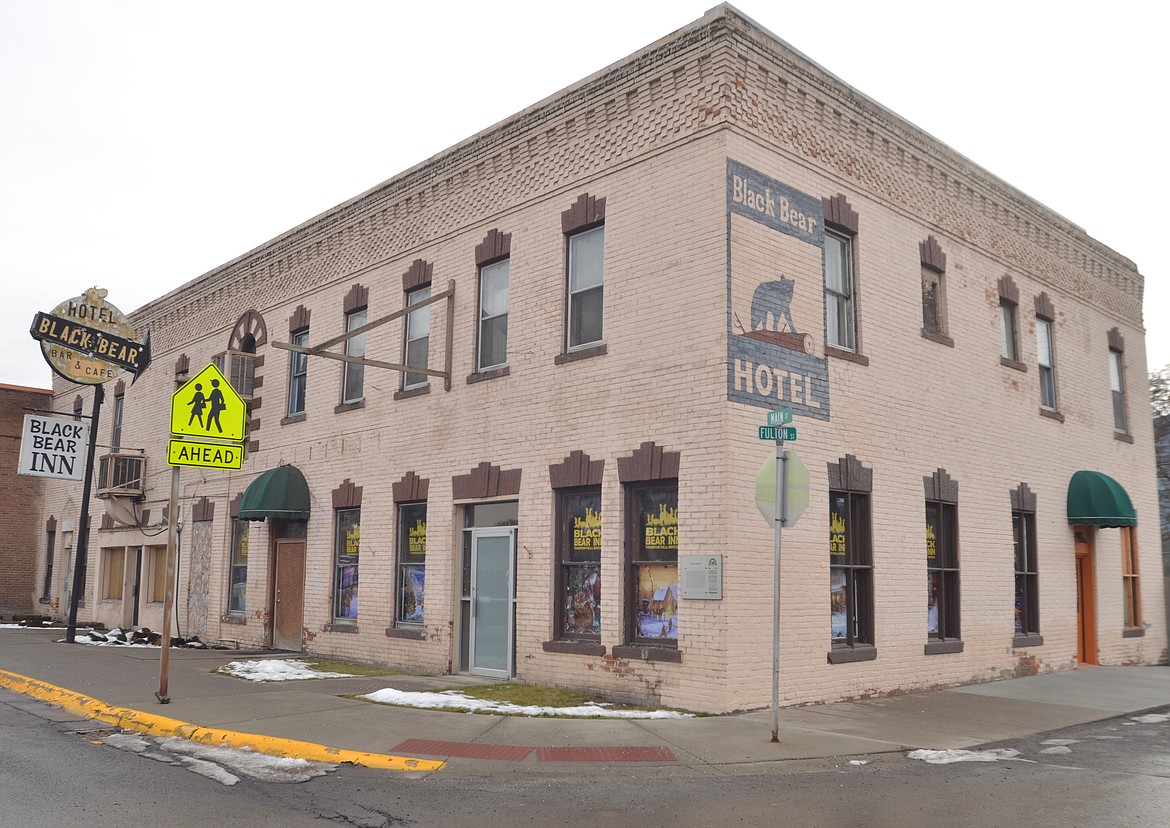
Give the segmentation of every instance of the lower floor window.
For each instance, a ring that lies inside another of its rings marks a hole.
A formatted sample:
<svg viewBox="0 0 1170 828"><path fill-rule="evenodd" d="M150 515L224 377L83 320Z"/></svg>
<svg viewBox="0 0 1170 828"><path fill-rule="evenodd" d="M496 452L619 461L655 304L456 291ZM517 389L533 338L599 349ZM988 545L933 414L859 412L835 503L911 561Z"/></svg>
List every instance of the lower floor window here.
<svg viewBox="0 0 1170 828"><path fill-rule="evenodd" d="M631 577L633 590L632 613L633 639L637 642L677 642L679 629L678 606L679 597L678 576L678 500L677 481L666 484L657 483L651 486L633 487L629 490L628 513L630 517L628 547L631 551Z"/></svg>
<svg viewBox="0 0 1170 828"><path fill-rule="evenodd" d="M1139 580L1138 555L1135 531L1132 527L1122 527L1121 530L1124 618L1124 625L1129 628L1137 628L1142 626L1142 619Z"/></svg>
<svg viewBox="0 0 1170 828"><path fill-rule="evenodd" d="M148 554L151 577L150 584L151 589L148 601L152 603L165 603L167 564L167 548L163 546L148 547Z"/></svg>
<svg viewBox="0 0 1170 828"><path fill-rule="evenodd" d="M229 613L244 613L246 608L246 595L248 560L249 528L248 521L236 519L232 521L232 543L229 588Z"/></svg>
<svg viewBox="0 0 1170 828"><path fill-rule="evenodd" d="M360 509L337 509L336 513L337 529L336 542L336 573L334 617L340 619L356 619L358 615L358 571L360 536Z"/></svg>
<svg viewBox="0 0 1170 828"><path fill-rule="evenodd" d="M422 624L424 620L426 581L427 507L424 502L420 503L401 504L398 509L398 588L396 618L398 622L408 624Z"/></svg>
<svg viewBox="0 0 1170 828"><path fill-rule="evenodd" d="M123 597L125 573L125 549L120 549L106 549L105 574L102 593L102 598L108 600L119 600Z"/></svg>

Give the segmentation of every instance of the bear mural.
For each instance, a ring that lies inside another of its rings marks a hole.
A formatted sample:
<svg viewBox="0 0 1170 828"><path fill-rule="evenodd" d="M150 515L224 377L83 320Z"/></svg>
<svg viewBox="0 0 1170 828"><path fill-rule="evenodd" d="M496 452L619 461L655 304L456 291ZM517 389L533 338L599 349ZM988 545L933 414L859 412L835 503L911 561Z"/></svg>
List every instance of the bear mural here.
<svg viewBox="0 0 1170 828"><path fill-rule="evenodd" d="M758 330L782 332L786 329L795 334L796 330L791 313L791 304L795 282L781 275L778 281L764 282L758 285L754 292L751 304L751 320L750 329L754 331ZM772 318L772 326L768 326L768 316ZM782 322L786 323L786 328L782 326Z"/></svg>

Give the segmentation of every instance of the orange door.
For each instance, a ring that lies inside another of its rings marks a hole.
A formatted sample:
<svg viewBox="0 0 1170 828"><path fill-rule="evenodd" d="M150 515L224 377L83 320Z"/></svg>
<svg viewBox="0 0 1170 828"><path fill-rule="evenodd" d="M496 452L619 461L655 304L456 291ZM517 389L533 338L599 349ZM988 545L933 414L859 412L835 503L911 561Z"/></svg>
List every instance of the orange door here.
<svg viewBox="0 0 1170 828"><path fill-rule="evenodd" d="M298 652L302 651L303 603L305 567L305 542L301 540L277 540L275 555L275 582L273 612L272 646L276 649Z"/></svg>
<svg viewBox="0 0 1170 828"><path fill-rule="evenodd" d="M1077 607L1077 661L1081 664L1097 664L1097 655L1095 596L1095 571L1092 528L1087 526L1074 527L1076 542Z"/></svg>

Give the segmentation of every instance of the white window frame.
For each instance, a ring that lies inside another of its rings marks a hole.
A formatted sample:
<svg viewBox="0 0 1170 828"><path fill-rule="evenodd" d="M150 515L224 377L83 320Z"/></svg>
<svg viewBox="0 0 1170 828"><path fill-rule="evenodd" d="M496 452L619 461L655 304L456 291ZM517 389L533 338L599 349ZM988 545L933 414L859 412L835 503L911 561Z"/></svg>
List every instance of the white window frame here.
<svg viewBox="0 0 1170 828"><path fill-rule="evenodd" d="M1055 364L1054 347L1052 331L1053 325L1051 320L1038 316L1036 320L1037 360L1040 389L1041 407L1048 410L1056 411L1058 401L1055 375Z"/></svg>
<svg viewBox="0 0 1170 828"><path fill-rule="evenodd" d="M855 305L855 280L853 246L853 236L825 230L826 247L824 285L825 327L825 341L828 346L851 352L857 352L856 310ZM842 252L840 274L842 285L842 290L830 286L830 258L828 254L830 240L839 243ZM837 309L835 313L831 309Z"/></svg>
<svg viewBox="0 0 1170 828"><path fill-rule="evenodd" d="M413 368L427 369L429 365L430 305L406 314L404 328L404 351L403 364ZM407 292L405 305L409 306L430 298L432 285L428 284ZM425 387L429 382L429 374L416 374L422 379L412 379L411 372L403 372L403 390ZM421 364L411 362L411 345L425 339L427 345Z"/></svg>
<svg viewBox="0 0 1170 828"><path fill-rule="evenodd" d="M1001 352L1001 357L1012 362L1019 362L1019 348L1017 332L1017 305L1013 302L1001 298L999 305L1000 344Z"/></svg>
<svg viewBox="0 0 1170 828"><path fill-rule="evenodd" d="M479 320L477 338L476 370L480 372L500 368L507 364L507 329L510 281L510 270L509 259L505 259L479 267ZM485 349L485 331L491 323L497 324L502 320L503 326L503 358L489 363L485 361L487 357ZM489 307L487 288L490 282L494 281L502 273L502 297L503 310L492 311Z"/></svg>
<svg viewBox="0 0 1170 828"><path fill-rule="evenodd" d="M596 346L604 343L604 225L572 234L568 238L567 304L566 311L566 351L573 351ZM575 305L594 293L600 293L600 309L599 332L597 338L586 341L574 341L573 324ZM578 268L578 249L583 249L583 241L599 236L601 240L600 260L597 264L600 274L600 282L582 287L576 287Z"/></svg>
<svg viewBox="0 0 1170 828"><path fill-rule="evenodd" d="M290 363L289 386L287 412L290 417L305 413L307 393L307 377L308 355L293 351L290 355ZM290 335L291 344L301 347L308 347L310 330L305 328Z"/></svg>
<svg viewBox="0 0 1170 828"><path fill-rule="evenodd" d="M349 404L359 402L364 398L364 365L356 363L344 362L342 396L342 404ZM366 340L367 334L363 332L347 339L345 343L345 355L364 359L366 352ZM365 325L368 320L368 308L360 308L345 314L347 333Z"/></svg>
<svg viewBox="0 0 1170 828"><path fill-rule="evenodd" d="M1123 353L1111 348L1109 354L1110 381L1113 415L1114 431L1121 434L1128 434L1128 418L1124 378L1124 364Z"/></svg>

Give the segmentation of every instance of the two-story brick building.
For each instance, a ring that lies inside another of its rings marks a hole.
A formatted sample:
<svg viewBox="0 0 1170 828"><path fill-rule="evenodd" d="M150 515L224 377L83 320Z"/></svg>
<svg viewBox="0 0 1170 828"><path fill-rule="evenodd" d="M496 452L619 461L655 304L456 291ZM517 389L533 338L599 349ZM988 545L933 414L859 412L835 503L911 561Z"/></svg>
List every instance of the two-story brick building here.
<svg viewBox="0 0 1170 828"><path fill-rule="evenodd" d="M125 414L105 468L135 467L101 492L118 496L90 545L85 617L157 626L168 482L165 448L171 393L213 359L249 403L248 452L242 471L182 470L180 492L179 632L329 656L586 688L613 696L714 711L767 706L772 679L773 529L755 509L756 473L775 448L756 433L771 408L793 409L797 452L809 471L809 508L784 534L781 597L783 701L827 700L1102 663L1157 663L1166 659L1152 434L1145 398L1141 278L1133 263L853 89L724 4L681 30L143 307L131 316L138 332L151 331L155 364L133 387L110 385ZM77 488L52 484L41 520L76 518ZM58 407L87 406L88 390L57 382Z"/></svg>
<svg viewBox="0 0 1170 828"><path fill-rule="evenodd" d="M38 614L42 609L41 598L48 602L47 593L40 590L36 578L39 561L44 559L46 548L55 543L55 521L39 527L37 520L38 510L28 508L28 503L39 503L44 488L40 477L18 475L18 471L24 416L30 412L47 410L52 403L52 392L48 389L0 384L0 618Z"/></svg>

